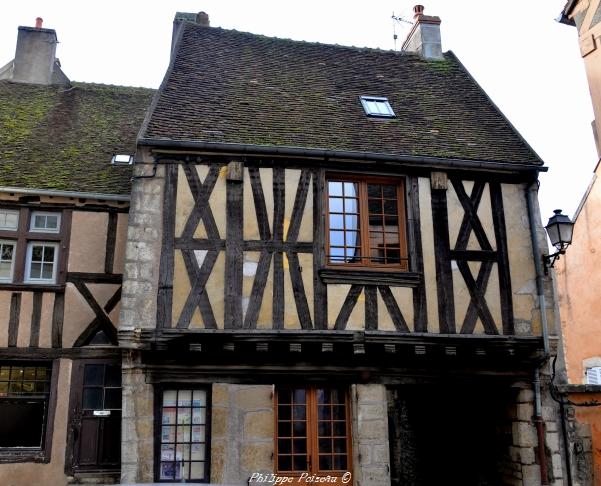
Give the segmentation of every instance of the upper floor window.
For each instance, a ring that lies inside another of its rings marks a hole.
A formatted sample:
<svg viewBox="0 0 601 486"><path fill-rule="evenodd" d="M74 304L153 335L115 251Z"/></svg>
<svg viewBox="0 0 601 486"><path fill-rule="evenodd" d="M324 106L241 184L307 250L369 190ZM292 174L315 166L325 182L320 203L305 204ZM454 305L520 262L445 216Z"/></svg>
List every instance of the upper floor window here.
<svg viewBox="0 0 601 486"><path fill-rule="evenodd" d="M37 232L47 232L58 233L60 230L60 213L43 212L33 211L31 215L31 220L30 231Z"/></svg>
<svg viewBox="0 0 601 486"><path fill-rule="evenodd" d="M361 96L360 98L363 108L365 112L368 116L376 117L395 118L396 116L387 98L383 97Z"/></svg>
<svg viewBox="0 0 601 486"><path fill-rule="evenodd" d="M18 228L19 212L15 210L0 210L0 230L15 230Z"/></svg>
<svg viewBox="0 0 601 486"><path fill-rule="evenodd" d="M337 265L384 268L389 269L408 270L408 265L405 221L404 184L403 179L368 178L331 175L327 182L327 264Z"/></svg>
<svg viewBox="0 0 601 486"><path fill-rule="evenodd" d="M13 278L13 273L15 246L15 242L8 240L0 240L0 282L11 282Z"/></svg>
<svg viewBox="0 0 601 486"><path fill-rule="evenodd" d="M61 211L40 211L23 208L19 210L13 209L0 209L0 284L55 284L64 277L59 266L61 262L60 247L66 233Z"/></svg>

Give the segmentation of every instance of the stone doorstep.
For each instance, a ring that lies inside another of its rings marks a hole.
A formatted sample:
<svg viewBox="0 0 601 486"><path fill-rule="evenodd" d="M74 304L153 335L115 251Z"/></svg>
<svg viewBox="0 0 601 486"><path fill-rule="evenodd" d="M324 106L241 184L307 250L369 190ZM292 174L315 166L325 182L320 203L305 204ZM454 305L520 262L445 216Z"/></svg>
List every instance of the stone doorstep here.
<svg viewBox="0 0 601 486"><path fill-rule="evenodd" d="M120 472L110 473L96 473L90 472L88 473L83 472L77 473L67 477L67 484L93 484L102 485L119 484L120 476Z"/></svg>

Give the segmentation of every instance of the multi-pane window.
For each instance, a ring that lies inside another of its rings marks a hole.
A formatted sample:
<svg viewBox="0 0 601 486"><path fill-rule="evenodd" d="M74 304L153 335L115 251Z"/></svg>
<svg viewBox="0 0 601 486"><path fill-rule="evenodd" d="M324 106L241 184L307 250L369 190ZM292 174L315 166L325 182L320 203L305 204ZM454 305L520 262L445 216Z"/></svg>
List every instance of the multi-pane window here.
<svg viewBox="0 0 601 486"><path fill-rule="evenodd" d="M43 282L54 283L56 280L56 275L58 260L58 243L34 242L29 242L27 250L26 277L26 282Z"/></svg>
<svg viewBox="0 0 601 486"><path fill-rule="evenodd" d="M86 364L84 370L82 410L121 410L121 369L119 365L96 364Z"/></svg>
<svg viewBox="0 0 601 486"><path fill-rule="evenodd" d="M2 363L0 369L0 448L20 448L39 449L43 447L46 430L46 422L50 389L51 369L48 365L24 363Z"/></svg>
<svg viewBox="0 0 601 486"><path fill-rule="evenodd" d="M387 98L383 97L361 96L360 100L364 110L367 115L372 117L395 118L396 116Z"/></svg>
<svg viewBox="0 0 601 486"><path fill-rule="evenodd" d="M402 180L368 179L332 176L327 180L328 234L328 263L333 264L372 267L383 267L407 270L408 266L405 221L404 186Z"/></svg>
<svg viewBox="0 0 601 486"><path fill-rule="evenodd" d="M276 470L280 474L287 476L298 476L304 473L335 476L342 475L350 469L350 436L348 395L346 390L342 388L285 387L277 390Z"/></svg>
<svg viewBox="0 0 601 486"><path fill-rule="evenodd" d="M15 210L0 210L0 230L16 230L18 227L19 216L19 212Z"/></svg>
<svg viewBox="0 0 601 486"><path fill-rule="evenodd" d="M31 217L30 231L39 232L45 232L56 233L60 231L60 213L43 212L33 211Z"/></svg>
<svg viewBox="0 0 601 486"><path fill-rule="evenodd" d="M10 240L0 240L0 282L11 282L13 277L13 271L15 251L15 242Z"/></svg>
<svg viewBox="0 0 601 486"><path fill-rule="evenodd" d="M208 448L207 419L208 399L206 390L196 389L164 389L160 405L160 444L159 481L196 482L208 482Z"/></svg>
<svg viewBox="0 0 601 486"><path fill-rule="evenodd" d="M61 262L59 251L61 243L65 241L67 231L60 211L39 211L22 208L20 209L0 209L0 284L20 285L24 284L53 285L64 281L65 271L58 266L66 262Z"/></svg>

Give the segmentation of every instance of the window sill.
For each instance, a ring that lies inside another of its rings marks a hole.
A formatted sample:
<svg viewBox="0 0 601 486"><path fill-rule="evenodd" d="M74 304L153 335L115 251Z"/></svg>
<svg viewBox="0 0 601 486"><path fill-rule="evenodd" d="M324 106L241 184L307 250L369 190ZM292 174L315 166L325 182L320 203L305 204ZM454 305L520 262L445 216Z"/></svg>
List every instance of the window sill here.
<svg viewBox="0 0 601 486"><path fill-rule="evenodd" d="M16 283L0 282L0 290L25 291L32 291L55 292L63 292L65 289L65 284L54 284L46 283L42 284L26 283Z"/></svg>
<svg viewBox="0 0 601 486"><path fill-rule="evenodd" d="M318 271L318 275L325 284L348 284L381 285L387 285L407 287L416 287L423 282L423 275L420 273L403 271L401 270L397 271L373 269L366 269L350 268L323 268Z"/></svg>
<svg viewBox="0 0 601 486"><path fill-rule="evenodd" d="M43 450L19 449L14 449L4 448L0 450L0 464L33 462L36 463L45 463L49 462L49 458Z"/></svg>

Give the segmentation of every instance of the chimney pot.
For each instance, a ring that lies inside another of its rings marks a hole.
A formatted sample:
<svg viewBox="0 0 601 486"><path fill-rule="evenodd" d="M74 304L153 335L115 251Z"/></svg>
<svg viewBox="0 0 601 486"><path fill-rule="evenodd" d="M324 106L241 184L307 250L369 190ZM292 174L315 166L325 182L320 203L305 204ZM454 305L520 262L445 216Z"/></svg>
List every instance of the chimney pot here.
<svg viewBox="0 0 601 486"><path fill-rule="evenodd" d="M197 14L196 21L198 25L209 27L210 26L209 15L203 11L202 11Z"/></svg>
<svg viewBox="0 0 601 486"><path fill-rule="evenodd" d="M424 13L424 6L422 5L415 5L413 11L414 9L414 18L416 18Z"/></svg>
<svg viewBox="0 0 601 486"><path fill-rule="evenodd" d="M41 17L37 17L36 20L35 27L36 29L40 29L42 28L43 20Z"/></svg>

